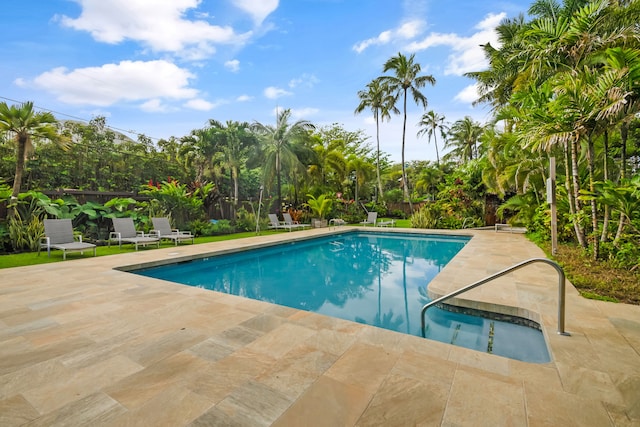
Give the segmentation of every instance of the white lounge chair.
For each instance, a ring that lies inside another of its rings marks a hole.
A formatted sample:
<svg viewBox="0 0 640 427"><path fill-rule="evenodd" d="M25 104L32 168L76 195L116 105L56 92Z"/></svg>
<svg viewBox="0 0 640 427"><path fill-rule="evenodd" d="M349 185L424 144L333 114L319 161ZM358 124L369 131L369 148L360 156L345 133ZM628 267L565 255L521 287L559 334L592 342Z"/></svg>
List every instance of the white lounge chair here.
<svg viewBox="0 0 640 427"><path fill-rule="evenodd" d="M376 212L368 212L367 219L359 223L362 224L364 226L366 226L370 224L374 226L376 225L377 217L378 213Z"/></svg>
<svg viewBox="0 0 640 427"><path fill-rule="evenodd" d="M299 228L303 229L306 227L311 227L311 225L309 224L303 224L293 220L291 216L288 212L284 212L283 215L285 226L289 227L290 230L295 228Z"/></svg>
<svg viewBox="0 0 640 427"><path fill-rule="evenodd" d="M114 218L112 219L114 231L110 232L109 237L109 246L112 240L116 240L121 248L122 243L133 243L135 247L136 252L139 245L145 245L155 243L159 249L160 238L156 236L145 235L144 232L136 231L134 223L132 218Z"/></svg>
<svg viewBox="0 0 640 427"><path fill-rule="evenodd" d="M191 240L191 243L194 243L194 237L190 231L181 231L177 229L172 229L168 217L158 217L156 218L152 218L152 221L154 229L149 234L154 234L161 239L165 239L172 240L177 247L178 242L184 241Z"/></svg>
<svg viewBox="0 0 640 427"><path fill-rule="evenodd" d="M270 223L268 227L268 228L272 229L276 229L285 228L284 223L280 221L279 220L276 214L273 213L268 215Z"/></svg>
<svg viewBox="0 0 640 427"><path fill-rule="evenodd" d="M46 219L42 222L44 223L45 235L42 239L38 252L38 256L41 248L46 248L49 258L51 249L58 249L63 251L63 260L66 260L66 255L67 251L80 251L82 255L84 250L93 249L94 256L96 256L96 245L83 242L81 234L77 236L78 240L74 237L71 219Z"/></svg>

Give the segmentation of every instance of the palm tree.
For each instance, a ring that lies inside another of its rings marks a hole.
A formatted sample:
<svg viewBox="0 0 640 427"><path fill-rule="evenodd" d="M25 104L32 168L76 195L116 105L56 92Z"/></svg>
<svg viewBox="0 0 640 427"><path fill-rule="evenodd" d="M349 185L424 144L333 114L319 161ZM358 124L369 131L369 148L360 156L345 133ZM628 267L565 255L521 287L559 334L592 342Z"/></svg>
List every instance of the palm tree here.
<svg viewBox="0 0 640 427"><path fill-rule="evenodd" d="M18 106L14 105L9 106L6 102L0 102L0 131L13 135L16 146L16 164L13 187L10 200L15 201L20 192L26 157L32 149L32 144L34 139L47 139L59 143L63 148L67 148L67 141L61 137L58 133L56 125L57 121L51 113L47 112L36 112L32 102L26 102Z"/></svg>
<svg viewBox="0 0 640 427"><path fill-rule="evenodd" d="M347 166L351 176L353 177L355 186L354 191L354 199L358 201L359 195L359 190L364 187L364 186L370 178L373 172L371 163L368 162L364 159L355 155L351 155L348 159L348 164Z"/></svg>
<svg viewBox="0 0 640 427"><path fill-rule="evenodd" d="M361 103L355 108L355 114L358 114L368 108L372 111L376 122L376 140L377 144L376 155L376 167L378 191L379 197L383 200L383 190L380 172L380 149L379 126L380 120L384 121L385 119L390 120L390 113L399 114L399 110L395 106L395 98L381 82L380 79L375 79L366 85L367 90L362 90L357 93Z"/></svg>
<svg viewBox="0 0 640 427"><path fill-rule="evenodd" d="M297 140L303 139L309 137L309 131L316 129L313 124L304 120L300 120L290 125L291 109L286 109L277 114L276 122L275 126L262 124L258 122L254 122L251 126L251 130L260 138L262 145L259 149L259 155L260 161L263 166L264 176L264 182L271 182L275 176L276 184L278 209L281 209L282 199L282 195L281 191L282 183L282 178L281 176L283 168L292 170L298 168L304 169L294 150L294 145Z"/></svg>
<svg viewBox="0 0 640 427"><path fill-rule="evenodd" d="M209 128L191 130L190 135L181 138L178 154L183 167L187 170L195 169L195 182L202 182L207 177L213 180L219 188L222 172L220 166L222 154L216 148L213 139L213 133Z"/></svg>
<svg viewBox="0 0 640 427"><path fill-rule="evenodd" d="M495 111L507 105L514 90L528 80L520 71L520 64L522 60L516 55L521 49L521 34L527 26L522 15L514 19L505 19L495 28L501 48L495 48L489 43L481 46L489 63L487 70L464 73L466 77L475 79L480 97L473 104L489 103Z"/></svg>
<svg viewBox="0 0 640 427"><path fill-rule="evenodd" d="M418 138L426 133L428 137L429 144L432 136L433 136L437 159L437 165L440 166L440 161L437 142L437 132L438 130L444 139L446 128L444 123L445 117L438 114L431 110L424 114L418 124L422 129L420 129L417 134Z"/></svg>
<svg viewBox="0 0 640 427"><path fill-rule="evenodd" d="M482 133L483 129L479 123L474 121L468 115L465 118L457 121L453 124L449 130L449 134L447 146L454 148L448 155L454 157L459 158L462 162L466 161L470 161L477 157L477 143L479 138Z"/></svg>
<svg viewBox="0 0 640 427"><path fill-rule="evenodd" d="M347 168L345 156L347 149L344 139L333 139L327 140L316 134L312 137L312 148L315 153L315 159L308 169L309 174L313 181L319 188L320 193L328 192L332 189L341 189L342 183L346 175L346 168Z"/></svg>
<svg viewBox="0 0 640 427"><path fill-rule="evenodd" d="M212 133L213 144L222 155L222 164L229 170L231 179L233 183L233 193L234 205L237 205L239 198L239 177L240 169L246 158L251 147L255 140L255 136L248 132L249 124L240 122L228 121L224 124L214 119L210 119L209 124L208 131Z"/></svg>
<svg viewBox="0 0 640 427"><path fill-rule="evenodd" d="M384 64L383 72L393 71L394 75L385 75L378 78L387 88L390 93L395 93L395 100L401 95L403 96L403 113L402 158L403 189L405 200L409 201L411 211L414 211L409 197L408 182L406 173L405 156L406 127L407 115L407 94L410 93L415 103L420 105L425 109L427 105L427 98L419 89L425 87L427 83L434 85L436 81L432 75L419 75L421 71L421 65L415 62L415 53L408 57L399 52L398 55L391 58Z"/></svg>

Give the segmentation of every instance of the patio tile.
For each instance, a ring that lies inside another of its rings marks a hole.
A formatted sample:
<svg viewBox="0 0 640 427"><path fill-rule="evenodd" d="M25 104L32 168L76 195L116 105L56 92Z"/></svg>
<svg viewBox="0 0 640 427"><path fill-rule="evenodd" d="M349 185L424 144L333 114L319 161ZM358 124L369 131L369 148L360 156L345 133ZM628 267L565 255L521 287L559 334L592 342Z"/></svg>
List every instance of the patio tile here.
<svg viewBox="0 0 640 427"><path fill-rule="evenodd" d="M640 307L585 299L567 282L566 303L566 327L572 336L557 336L557 276L553 268L540 264L524 268L459 298L461 304L524 316L540 322L553 360L540 364L521 362L327 316L136 275L120 270L149 263L158 264L242 248L345 231L316 229L225 242L147 250L97 258L83 258L4 271L0 287L0 425L59 426L76 425L156 425L160 426L253 425L412 425L635 426L640 423ZM439 296L528 258L545 256L542 251L519 234L464 230L474 237L431 283L428 292Z"/></svg>

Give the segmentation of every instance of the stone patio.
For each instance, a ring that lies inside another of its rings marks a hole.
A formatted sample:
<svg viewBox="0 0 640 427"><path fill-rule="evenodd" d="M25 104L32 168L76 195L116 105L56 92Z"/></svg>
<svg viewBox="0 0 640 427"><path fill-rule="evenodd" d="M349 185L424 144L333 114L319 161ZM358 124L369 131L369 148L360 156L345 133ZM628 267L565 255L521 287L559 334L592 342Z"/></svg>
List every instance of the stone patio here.
<svg viewBox="0 0 640 427"><path fill-rule="evenodd" d="M640 307L582 299L568 282L566 294L566 329L572 336L557 335L558 280L556 271L546 264L531 265L459 297L456 304L522 315L541 323L553 361L547 364L530 364L321 315L131 274L117 269L162 262L348 230L349 226L337 229L316 229L199 245L184 245L95 258L72 253L65 262L0 270L0 426L269 426L408 426L640 426ZM505 232L463 231L474 237L430 285L433 296L451 291L524 260L545 255L522 235Z"/></svg>

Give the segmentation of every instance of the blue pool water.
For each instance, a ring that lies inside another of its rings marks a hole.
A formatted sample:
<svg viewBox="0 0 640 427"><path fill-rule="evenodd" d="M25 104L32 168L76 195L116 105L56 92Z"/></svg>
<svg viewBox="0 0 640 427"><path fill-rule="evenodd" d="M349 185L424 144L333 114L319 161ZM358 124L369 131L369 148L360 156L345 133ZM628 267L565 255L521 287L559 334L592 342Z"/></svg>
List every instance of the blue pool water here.
<svg viewBox="0 0 640 427"><path fill-rule="evenodd" d="M276 246L133 271L143 275L301 309L414 335L421 336L420 310L429 300L426 287L433 278L467 243L468 237L411 234L407 233L372 233L349 232L340 235L282 244ZM501 321L432 308L427 311L427 338L528 362L548 362L550 359L542 333L538 330Z"/></svg>

